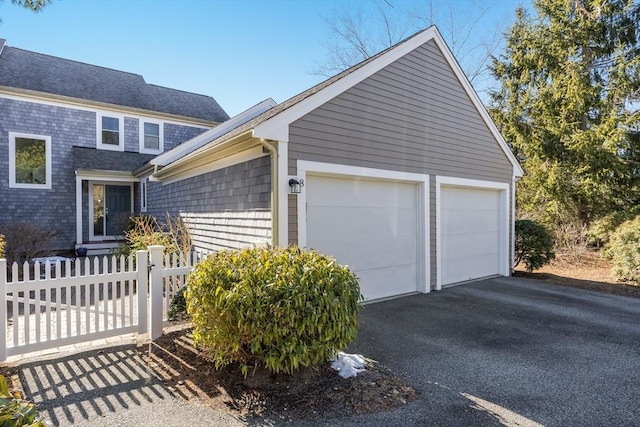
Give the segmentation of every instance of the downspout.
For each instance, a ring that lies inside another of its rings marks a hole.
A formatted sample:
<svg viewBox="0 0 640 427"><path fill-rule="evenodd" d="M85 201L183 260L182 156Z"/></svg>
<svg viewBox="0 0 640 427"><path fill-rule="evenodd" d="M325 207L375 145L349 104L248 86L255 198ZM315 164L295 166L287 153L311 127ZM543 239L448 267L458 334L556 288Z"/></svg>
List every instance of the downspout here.
<svg viewBox="0 0 640 427"><path fill-rule="evenodd" d="M279 217L278 212L279 190L278 192L279 185L278 162L278 152L276 147L270 142L261 137L260 141L261 145L269 151L271 158L271 198L270 202L271 214L272 242L272 246L275 247L282 243L278 241L279 232L278 227Z"/></svg>

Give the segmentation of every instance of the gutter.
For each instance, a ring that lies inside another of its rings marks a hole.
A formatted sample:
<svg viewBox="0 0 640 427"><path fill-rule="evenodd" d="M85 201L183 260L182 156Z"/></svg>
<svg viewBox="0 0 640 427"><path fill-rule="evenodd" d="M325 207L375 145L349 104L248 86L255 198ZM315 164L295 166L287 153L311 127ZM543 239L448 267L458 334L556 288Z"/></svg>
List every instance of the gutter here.
<svg viewBox="0 0 640 427"><path fill-rule="evenodd" d="M272 247L280 246L279 237L279 229L278 225L279 221L278 203L279 199L279 195L278 156L277 148L269 141L263 138L260 138L261 145L269 151L271 159L270 163L271 165L271 199L270 203L271 211Z"/></svg>

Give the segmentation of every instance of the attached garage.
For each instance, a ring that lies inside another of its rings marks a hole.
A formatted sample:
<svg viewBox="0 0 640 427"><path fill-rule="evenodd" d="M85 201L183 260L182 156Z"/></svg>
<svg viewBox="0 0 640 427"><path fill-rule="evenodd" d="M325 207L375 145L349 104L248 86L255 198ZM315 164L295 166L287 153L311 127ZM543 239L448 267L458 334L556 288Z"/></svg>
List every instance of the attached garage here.
<svg viewBox="0 0 640 427"><path fill-rule="evenodd" d="M247 207L234 214L243 221L231 221L234 235L263 236L247 244L263 243L267 238L272 246L298 245L333 255L340 263L350 266L360 279L362 295L369 301L438 289L445 286L494 275L509 275L512 257L513 203L515 180L524 173L436 28L431 27L339 74L279 104L263 103L223 124L219 133L211 132L211 141L193 140L194 151L155 173L154 178L179 179L213 171L233 178L212 196L221 209ZM257 156L269 156L269 179L258 179L259 173L250 166ZM256 203L269 203L270 230L264 231L265 212L250 211ZM196 187L186 196L200 202ZM246 189L234 184L246 179ZM227 169L238 163L240 171ZM246 234L242 228L256 230Z"/></svg>
<svg viewBox="0 0 640 427"><path fill-rule="evenodd" d="M438 288L444 286L481 278L504 274L508 267L504 262L509 252L508 248L509 236L508 194L509 186L504 184L443 177L436 177L437 240Z"/></svg>
<svg viewBox="0 0 640 427"><path fill-rule="evenodd" d="M360 280L361 292L366 300L384 298L418 291L419 185L415 183L357 178L314 175L307 174L306 185L306 246L331 255L352 268Z"/></svg>

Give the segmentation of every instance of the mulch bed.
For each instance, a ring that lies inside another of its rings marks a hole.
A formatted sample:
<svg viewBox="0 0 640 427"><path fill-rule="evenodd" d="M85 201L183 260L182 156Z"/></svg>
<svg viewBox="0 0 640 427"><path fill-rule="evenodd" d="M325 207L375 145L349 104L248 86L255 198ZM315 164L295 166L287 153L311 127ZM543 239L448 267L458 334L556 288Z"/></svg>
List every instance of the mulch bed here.
<svg viewBox="0 0 640 427"><path fill-rule="evenodd" d="M233 365L217 370L193 344L191 330L186 326L167 333L153 343L139 345L138 350L142 358L153 371L174 394L190 402L213 407L239 417L268 419L288 421L299 419L329 418L384 411L406 405L417 397L417 392L397 378L385 367L373 361L368 361L367 371L348 379L343 379L327 363L302 369L292 375L282 373L272 374L264 369L258 369L249 373L245 379L238 366Z"/></svg>

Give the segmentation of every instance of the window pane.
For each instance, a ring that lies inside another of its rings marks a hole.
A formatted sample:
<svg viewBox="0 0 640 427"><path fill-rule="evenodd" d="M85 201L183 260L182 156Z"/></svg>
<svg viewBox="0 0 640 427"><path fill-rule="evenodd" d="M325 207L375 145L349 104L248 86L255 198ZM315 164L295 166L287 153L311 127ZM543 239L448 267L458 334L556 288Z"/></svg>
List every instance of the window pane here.
<svg viewBox="0 0 640 427"><path fill-rule="evenodd" d="M105 117L103 115L102 120L102 129L105 130L109 130L117 132L119 131L119 118Z"/></svg>
<svg viewBox="0 0 640 427"><path fill-rule="evenodd" d="M147 135L159 137L159 124L155 123L144 123L144 134Z"/></svg>
<svg viewBox="0 0 640 427"><path fill-rule="evenodd" d="M16 183L34 184L46 184L46 141L37 139L23 138L15 138L15 179Z"/></svg>
<svg viewBox="0 0 640 427"><path fill-rule="evenodd" d="M93 185L93 226L94 236L104 236L104 185Z"/></svg>
<svg viewBox="0 0 640 427"><path fill-rule="evenodd" d="M102 144L115 145L119 145L119 134L120 133L104 130L102 132Z"/></svg>
<svg viewBox="0 0 640 427"><path fill-rule="evenodd" d="M144 135L144 147L148 149L155 149L155 150L159 149L159 137L155 136Z"/></svg>

